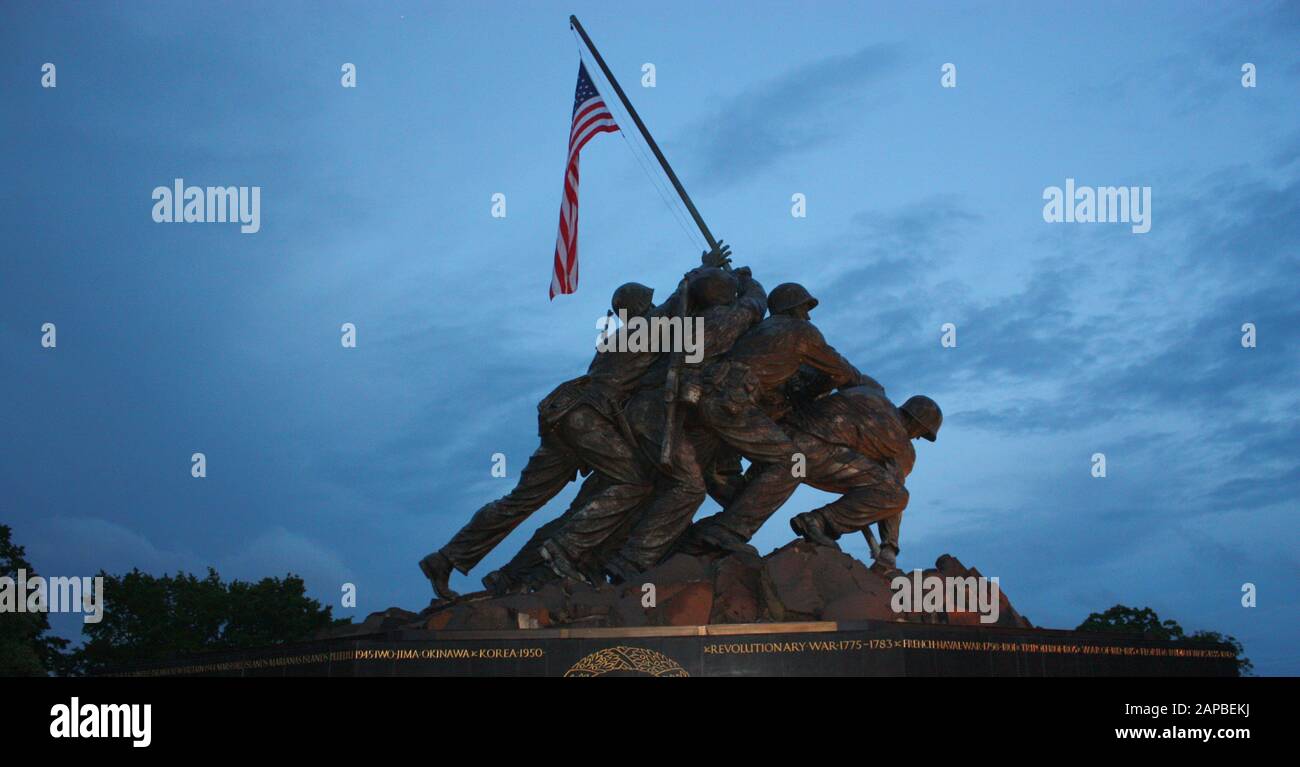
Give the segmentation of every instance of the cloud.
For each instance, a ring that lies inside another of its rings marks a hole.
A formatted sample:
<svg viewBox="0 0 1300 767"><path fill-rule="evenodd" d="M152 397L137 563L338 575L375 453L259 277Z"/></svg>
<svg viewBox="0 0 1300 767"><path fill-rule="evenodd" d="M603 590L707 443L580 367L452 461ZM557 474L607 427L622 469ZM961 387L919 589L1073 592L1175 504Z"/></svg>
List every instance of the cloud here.
<svg viewBox="0 0 1300 767"><path fill-rule="evenodd" d="M32 561L39 571L48 575L87 576L103 570L116 574L136 568L155 574L202 568L201 560L192 552L160 548L144 535L120 523L100 518L59 515L45 518L32 525L30 531L19 528L14 534L28 550Z"/></svg>
<svg viewBox="0 0 1300 767"><path fill-rule="evenodd" d="M833 343L898 397L920 390L933 394L949 413L938 444L921 448L904 537L906 566L923 566L947 551L1003 580L1017 606L1045 625L1069 627L1116 602L1150 606L1187 627L1224 630L1243 640L1265 674L1288 668L1275 626L1296 624L1281 607L1296 602L1294 553L1288 548L1300 482L1300 366L1290 339L1300 319L1300 178L1293 163L1288 169L1228 167L1167 184L1186 193L1161 196L1161 230L1146 241L1106 228L1029 231L1033 248L1013 279L976 284L953 253L969 260L987 222L973 202L956 197L917 201L855 217L846 231L808 247L808 253L840 249L857 268L817 275L820 304L813 317ZM1266 584L1276 600L1267 610L1232 610L1244 581ZM797 494L760 535L764 544L782 541L785 517L821 503ZM958 324L958 348L941 349L939 327L946 320ZM1255 322L1262 338L1257 348L1242 349L1240 325ZM1091 453L1107 454L1109 476L1098 481L1089 475Z"/></svg>
<svg viewBox="0 0 1300 767"><path fill-rule="evenodd" d="M332 548L303 534L277 526L264 531L235 552L220 559L218 570L224 578L255 581L265 577L281 577L291 573L303 578L313 595L327 603L336 602L341 584L355 580L350 569Z"/></svg>
<svg viewBox="0 0 1300 767"><path fill-rule="evenodd" d="M691 166L700 168L704 186L738 183L794 154L808 151L832 140L840 133L835 121L836 114L851 107L861 110L863 102L880 103L887 94L865 90L866 83L879 84L882 77L901 66L901 53L895 45L875 44L850 53L830 56L798 67L785 74L769 80L723 102L717 110L686 128L681 144L696 157Z"/></svg>

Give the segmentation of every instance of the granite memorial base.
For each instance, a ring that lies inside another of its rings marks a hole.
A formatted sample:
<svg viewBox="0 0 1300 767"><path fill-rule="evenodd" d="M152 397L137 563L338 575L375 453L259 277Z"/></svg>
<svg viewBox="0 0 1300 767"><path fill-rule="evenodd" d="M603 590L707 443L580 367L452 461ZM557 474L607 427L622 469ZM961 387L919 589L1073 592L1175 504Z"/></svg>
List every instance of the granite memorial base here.
<svg viewBox="0 0 1300 767"><path fill-rule="evenodd" d="M525 677L657 676L977 676L982 677L1237 676L1235 653L1227 645L1161 641L1128 636L1043 629L930 625L887 621L774 623L628 628L567 628L476 631L425 631L408 629L234 652L212 653L125 671L128 676Z"/></svg>

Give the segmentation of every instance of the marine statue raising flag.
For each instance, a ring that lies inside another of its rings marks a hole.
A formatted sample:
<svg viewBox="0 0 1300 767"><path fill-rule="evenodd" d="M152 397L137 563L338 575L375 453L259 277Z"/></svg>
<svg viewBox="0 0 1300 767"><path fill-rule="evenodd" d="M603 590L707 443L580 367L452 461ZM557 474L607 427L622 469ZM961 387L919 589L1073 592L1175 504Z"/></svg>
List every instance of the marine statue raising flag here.
<svg viewBox="0 0 1300 767"><path fill-rule="evenodd" d="M810 517L795 532L813 543L835 548L834 538L880 523L887 550L873 549L880 573L894 570L898 522L908 501L903 483L915 457L907 440L919 434L932 438L941 419L937 405L924 422L885 399L884 388L835 351L808 318L817 301L798 283L779 284L769 296L748 267L732 268L730 248L714 238L640 118L577 20L570 20L661 165L710 246L668 299L656 306L651 288L631 282L614 291L609 310L628 322L603 338L585 375L564 382L538 404L539 443L512 492L481 507L448 543L419 562L439 600L454 601L460 596L448 586L453 569L467 574L518 526L580 476L587 477L569 509L539 529L508 564L483 579L493 595L531 592L557 580L595 584L630 582L678 550L708 557L749 550L747 539L789 498L804 476L789 469L802 450L827 454L806 483L844 493L846 498ZM577 196L579 151L598 133L620 130L584 65L580 63L551 296L577 289ZM809 428L796 417L820 402L831 408L857 387L870 390L872 408L834 410L830 436L806 448L795 443ZM640 322L698 331L680 334L670 348L621 342ZM725 509L718 517L687 532L707 493ZM856 461L852 481L837 469L848 455ZM742 475L741 458L752 464Z"/></svg>

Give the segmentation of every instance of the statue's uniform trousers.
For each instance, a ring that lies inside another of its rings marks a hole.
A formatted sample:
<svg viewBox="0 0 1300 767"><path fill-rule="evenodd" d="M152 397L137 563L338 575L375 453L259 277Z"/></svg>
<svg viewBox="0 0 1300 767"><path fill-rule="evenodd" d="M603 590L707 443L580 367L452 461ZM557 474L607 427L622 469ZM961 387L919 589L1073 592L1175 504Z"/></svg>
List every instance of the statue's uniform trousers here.
<svg viewBox="0 0 1300 767"><path fill-rule="evenodd" d="M784 401L775 386L765 389L746 365L723 359L706 372L704 394L696 408L700 424L741 455L758 464L774 463L788 465L796 451L788 433L777 424L775 418L784 413Z"/></svg>
<svg viewBox="0 0 1300 767"><path fill-rule="evenodd" d="M548 539L557 538L578 569L593 573L598 572L604 557L623 546L652 496L648 492L639 507L626 514L609 514L610 518L616 520L612 525L582 525L571 520L609 483L602 475L594 473L585 479L580 490L564 514L539 527L528 541L502 570L513 577L546 565L540 554L540 545ZM743 491L744 478L740 471L739 456L698 430L687 430L697 457L703 452L707 455L710 447L717 448L715 457L705 472L704 483L707 494L724 508ZM686 471L679 466L674 470L684 477ZM647 441L646 450L658 449Z"/></svg>
<svg viewBox="0 0 1300 767"><path fill-rule="evenodd" d="M566 527L579 509L591 504L598 518L607 515L627 518L652 489L651 470L640 461L630 430L621 421L620 409L645 373L661 356L653 350L630 351L625 326L610 337L611 349L596 353L585 376L563 383L539 403L539 431L544 442L524 470L518 487L510 496L483 507L472 522L445 552L461 570L461 563L476 563L521 521L563 489L579 469L593 471L566 512L538 529L530 540L502 570L509 575L518 575L542 563L539 545ZM667 317L679 303L679 292L649 312L646 318Z"/></svg>
<svg viewBox="0 0 1300 767"><path fill-rule="evenodd" d="M526 577L529 572L540 570L547 574L551 572L549 566L542 557L540 549L542 543L556 535L574 514L588 503L608 486L608 482L603 475L593 472L584 479L578 492L564 513L538 527L528 541L519 549L511 560L501 568L502 572L516 579Z"/></svg>
<svg viewBox="0 0 1300 767"><path fill-rule="evenodd" d="M653 480L644 462L613 422L590 404L577 404L560 415L554 425L543 433L541 446L531 456L515 488L507 495L482 507L442 550L455 567L466 574L526 518L554 497L583 470L589 469L602 475L604 481L594 488L587 505L603 509L611 516L621 518L638 505L653 490Z"/></svg>
<svg viewBox="0 0 1300 767"><path fill-rule="evenodd" d="M749 540L777 509L785 503L802 482L824 491L841 494L840 498L811 512L820 517L827 532L833 537L864 529L874 523L880 523L882 545L887 544L898 550L898 531L909 497L904 483L905 479L894 462L874 460L848 447L827 442L811 434L796 431L794 438L796 450L804 456L806 477L796 476L796 464L787 465L767 464L752 473L739 497L723 511L699 522L702 529L714 525L721 526L743 540Z"/></svg>
<svg viewBox="0 0 1300 767"><path fill-rule="evenodd" d="M613 506L589 503L571 515L551 539L574 561L592 557L595 552L609 550L619 542L625 552L630 546L635 550L648 552L645 559L637 562L642 568L652 566L688 525L709 490L704 467L713 467L715 453L720 444L711 433L695 428L686 428L674 445L667 474L658 473L656 485L647 489L638 502L648 502L648 506L638 514L628 514ZM662 412L662 392L647 388L634 397L628 408L629 420L636 424L654 422L654 416L643 414L657 409ZM647 433L655 430L636 428L646 471L653 472L649 456L659 456L661 445Z"/></svg>
<svg viewBox="0 0 1300 767"><path fill-rule="evenodd" d="M622 559L643 570L655 565L686 530L703 501L709 484L717 486L720 480L728 481L728 486L716 488L722 493L733 492L743 485L736 476L726 478L712 474L716 468L738 461L737 454L746 456L753 462L767 461L788 464L795 447L789 436L756 405L749 391L735 389L740 385L732 380L731 387L715 395L707 388L699 404L687 419L672 454L667 476L662 478L656 497L632 530L620 552Z"/></svg>
<svg viewBox="0 0 1300 767"><path fill-rule="evenodd" d="M724 468L723 475L713 473L720 456L724 467L738 462L729 451L722 452L716 433L693 422L685 407L679 411L683 421L682 432L674 437L666 471L660 471L652 500L638 518L614 519L610 513L588 504L552 540L572 558L581 558L598 547L605 548L612 535L626 533L626 541L619 551L621 557L643 570L657 563L690 523L712 483L723 482L736 486L735 468ZM737 340L760 320L766 307L765 294L758 281L749 280L744 283L741 297L733 304L712 306L704 310L699 317L703 329L702 360L684 373L684 381L697 380L699 371L726 353ZM667 417L660 370L642 381L642 387L628 402L625 414L651 467L659 462Z"/></svg>

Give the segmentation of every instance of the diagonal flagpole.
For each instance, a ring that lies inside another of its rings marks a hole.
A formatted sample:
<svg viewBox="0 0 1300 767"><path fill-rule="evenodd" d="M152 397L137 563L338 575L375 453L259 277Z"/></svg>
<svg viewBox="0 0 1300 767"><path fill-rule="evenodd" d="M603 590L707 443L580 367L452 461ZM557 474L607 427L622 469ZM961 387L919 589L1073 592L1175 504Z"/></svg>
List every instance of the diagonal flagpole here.
<svg viewBox="0 0 1300 767"><path fill-rule="evenodd" d="M576 17L571 14L570 25L580 36L659 163L697 225L712 251L721 252L719 245L666 158L622 88ZM658 463L659 469L671 473L672 457L676 451L675 443L681 428L681 421L678 412L680 370L684 362L681 352L672 353L672 359L664 385L665 413L665 426ZM679 286L679 297L675 315L685 318L688 312L688 299L687 282L685 277Z"/></svg>
<svg viewBox="0 0 1300 767"><path fill-rule="evenodd" d="M718 250L718 244L666 158L628 98L576 16L570 15L570 25L579 35L635 124L682 200L703 235L711 250Z"/></svg>

